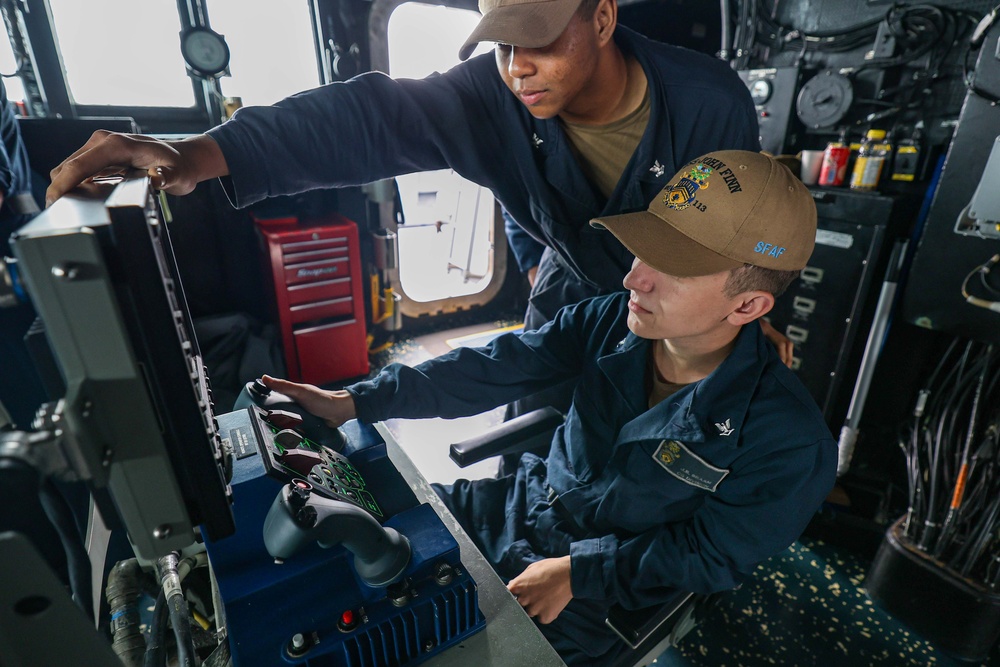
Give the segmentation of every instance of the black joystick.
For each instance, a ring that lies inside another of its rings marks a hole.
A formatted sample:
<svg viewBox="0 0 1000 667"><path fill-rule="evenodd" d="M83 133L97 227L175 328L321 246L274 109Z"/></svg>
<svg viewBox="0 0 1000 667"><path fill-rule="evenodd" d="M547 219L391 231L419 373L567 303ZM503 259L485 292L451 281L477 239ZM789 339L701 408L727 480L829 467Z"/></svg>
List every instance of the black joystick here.
<svg viewBox="0 0 1000 667"><path fill-rule="evenodd" d="M362 580L371 587L387 586L403 576L410 559L411 549L408 539L393 528L381 526L368 512L350 503L326 498L311 492L312 486L303 480L297 480L287 485L278 493L264 521L263 536L267 552L280 563L314 540L324 549L340 544L353 553L355 569Z"/></svg>
<svg viewBox="0 0 1000 667"><path fill-rule="evenodd" d="M272 421L281 428L291 427L298 428L309 438L319 444L336 452L341 452L346 444L346 439L341 431L328 425L324 420L308 412L286 395L273 391L257 379L246 384L235 402L234 410L239 410L254 405L270 413L274 413ZM288 423L287 419L293 419L296 417L301 420L301 424Z"/></svg>

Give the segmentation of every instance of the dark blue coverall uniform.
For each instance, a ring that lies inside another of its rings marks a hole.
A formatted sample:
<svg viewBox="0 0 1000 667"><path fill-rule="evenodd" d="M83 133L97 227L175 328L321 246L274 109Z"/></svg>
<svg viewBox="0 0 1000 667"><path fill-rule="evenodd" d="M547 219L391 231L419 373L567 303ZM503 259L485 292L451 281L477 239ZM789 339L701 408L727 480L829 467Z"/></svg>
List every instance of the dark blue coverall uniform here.
<svg viewBox="0 0 1000 667"><path fill-rule="evenodd" d="M23 339L36 316L32 305L23 303L18 305L0 309L0 399L19 428L28 429L37 409L47 398L41 381L29 355ZM25 224L39 208L31 196L31 174L27 154L13 110L9 105L6 90L0 80L0 191L3 195L3 205L0 209L0 256L12 256L9 239L13 232Z"/></svg>
<svg viewBox="0 0 1000 667"><path fill-rule="evenodd" d="M725 62L690 50L653 41L618 25L614 38L623 51L633 54L645 71L651 99L650 119L646 130L611 198L606 200L587 180L557 119L536 120L508 89L499 75L493 54L485 54L421 80L393 80L377 71L295 95L272 106L239 109L230 121L208 132L220 144L231 174L223 181L234 204L243 207L267 197L326 187L356 185L411 172L450 168L469 180L489 188L530 236L547 246L532 296L526 328L535 328L552 317L561 306L601 293L619 290L633 257L612 235L589 227L589 220L599 216L645 209L678 168L699 156L717 149L760 150L756 112L746 87Z"/></svg>
<svg viewBox="0 0 1000 667"><path fill-rule="evenodd" d="M732 352L712 374L649 409L645 378L651 342L631 334L626 325L628 294L597 297L562 309L554 320L537 331L501 336L484 348L461 348L412 368L393 364L372 380L350 386L360 421L373 422L389 418L456 417L479 413L561 381L576 379L573 403L563 426L555 433L547 460L525 453L515 475L436 489L501 576L510 580L536 559L570 555L573 599L554 623L539 627L568 663L597 664L625 646L603 625L608 608L615 602L634 609L661 602L678 589L707 593L732 588L751 573L758 563L788 547L800 534L834 484L838 448L812 398L754 324L743 327Z"/></svg>

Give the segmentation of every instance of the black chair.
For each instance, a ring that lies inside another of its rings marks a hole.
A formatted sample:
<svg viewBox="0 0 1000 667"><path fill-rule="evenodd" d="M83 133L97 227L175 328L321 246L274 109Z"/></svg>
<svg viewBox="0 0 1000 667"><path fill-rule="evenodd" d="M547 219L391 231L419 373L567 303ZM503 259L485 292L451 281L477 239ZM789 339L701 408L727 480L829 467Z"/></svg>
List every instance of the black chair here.
<svg viewBox="0 0 1000 667"><path fill-rule="evenodd" d="M704 616L724 593L707 595L678 590L672 598L658 605L632 611L617 604L612 607L605 622L630 647L621 654L611 667L627 667L647 665L670 647L674 647ZM482 435L450 445L450 457L461 468L491 457L517 453L549 445L556 429L563 423L564 415L550 406L524 414L506 422Z"/></svg>

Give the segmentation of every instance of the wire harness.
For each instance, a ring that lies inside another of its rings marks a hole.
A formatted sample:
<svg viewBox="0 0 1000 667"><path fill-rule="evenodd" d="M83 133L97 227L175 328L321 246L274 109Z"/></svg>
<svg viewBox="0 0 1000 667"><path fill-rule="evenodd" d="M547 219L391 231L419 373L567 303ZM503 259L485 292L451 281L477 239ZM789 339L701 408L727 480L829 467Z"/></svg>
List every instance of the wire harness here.
<svg viewBox="0 0 1000 667"><path fill-rule="evenodd" d="M994 345L971 341L963 343L955 339L918 395L913 414L899 440L906 457L909 492L909 505L904 524L904 533L919 549L962 576L995 590L1000 583L1000 456L1000 351Z"/></svg>

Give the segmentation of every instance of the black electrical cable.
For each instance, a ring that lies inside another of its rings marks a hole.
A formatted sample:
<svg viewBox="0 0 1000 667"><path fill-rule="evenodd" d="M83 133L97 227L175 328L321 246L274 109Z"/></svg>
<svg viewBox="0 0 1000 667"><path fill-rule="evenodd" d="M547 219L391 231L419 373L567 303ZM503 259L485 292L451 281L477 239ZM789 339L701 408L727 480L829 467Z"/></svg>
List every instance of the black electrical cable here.
<svg viewBox="0 0 1000 667"><path fill-rule="evenodd" d="M733 40L734 66L736 70L745 69L749 60L750 52L755 41L756 25L755 10L756 0L739 0L738 5L738 18Z"/></svg>
<svg viewBox="0 0 1000 667"><path fill-rule="evenodd" d="M919 533L918 547L925 552L937 536L939 491L941 480L938 476L944 476L938 469L947 466L943 450L947 441L944 437L948 415L952 412L949 406L954 405L954 401L960 388L964 371L974 344L970 341L966 345L958 363L950 369L942 384L942 390L936 393L926 414L928 427L925 436L931 436L927 453L927 465L928 491L925 503L926 511L917 529ZM936 422L936 426L931 430L928 426ZM953 381L954 386L949 393L949 386Z"/></svg>
<svg viewBox="0 0 1000 667"><path fill-rule="evenodd" d="M954 363L950 363L953 355L958 353L956 349L958 344L957 339L949 347L938 366L934 370L928 382L925 386L929 391L931 387L940 386L937 391L929 392L930 400L926 406L924 414L928 417L936 411L938 405L944 400L945 392L945 388L949 386L954 376L959 370L959 365ZM943 379L937 384L937 377L945 368L949 368Z"/></svg>
<svg viewBox="0 0 1000 667"><path fill-rule="evenodd" d="M165 667L166 661L165 645L167 625L167 612L165 591L161 587L157 595L149 631L149 638L145 655L144 667Z"/></svg>
<svg viewBox="0 0 1000 667"><path fill-rule="evenodd" d="M910 484L906 534L920 545L935 544L933 554L938 561L967 577L980 579L992 587L999 580L997 527L1000 514L1000 415L995 409L988 414L982 407L996 405L1000 397L1000 355L992 346L968 342L956 364L952 362L955 345L951 345L935 369L932 380L948 368L944 381L936 385L933 400L926 400L935 382L928 382L919 395L908 437L899 437L907 459L907 475ZM927 503L921 500L924 481L935 487ZM939 532L937 522L943 511L949 512Z"/></svg>
<svg viewBox="0 0 1000 667"><path fill-rule="evenodd" d="M988 585L995 591L1000 583L1000 553L996 553L986 564L986 570L985 579Z"/></svg>
<svg viewBox="0 0 1000 667"><path fill-rule="evenodd" d="M968 480L969 464L972 444L976 436L983 390L986 385L986 375L990 367L989 362L993 352L992 344L986 349L980 362L981 368L971 400L970 417L960 455L957 464L956 474L954 479L952 496L937 543L934 554L939 555L943 552L953 535L953 527L960 508L962 504Z"/></svg>
<svg viewBox="0 0 1000 667"><path fill-rule="evenodd" d="M865 123L895 117L894 126L904 122L914 114L926 109L937 97L931 87L950 81L950 74L941 72L954 48L970 30L975 20L967 12L929 4L892 6L884 16L838 30L811 33L783 25L767 12L763 0L758 0L754 7L761 10L754 19L756 41L768 51L772 48L782 51L796 48L799 52L796 62L801 64L810 52L843 53L870 48L882 25L896 41L899 51L895 56L865 60L850 73L852 77L867 69L887 69L908 66L926 57L926 62L892 90L880 92L879 98L874 100L855 99L855 105L883 106L884 110L860 122Z"/></svg>
<svg viewBox="0 0 1000 667"><path fill-rule="evenodd" d="M904 7L894 6L889 10L884 19L889 32L902 47L902 52L896 56L885 58L874 58L861 64L856 71L868 68L887 68L909 63L921 57L938 45L952 20L944 14L941 9L931 5L912 5ZM910 44L917 44L912 49Z"/></svg>
<svg viewBox="0 0 1000 667"><path fill-rule="evenodd" d="M964 557L964 562L956 562L955 567L963 576L968 577L988 546L989 542L993 537L991 528L995 525L1000 514L1000 498L995 498L987 514L980 523L980 528L972 533L973 540L968 555Z"/></svg>
<svg viewBox="0 0 1000 667"><path fill-rule="evenodd" d="M937 470L942 460L941 452L943 445L942 431L945 427L944 420L939 420L932 442L928 464L929 478L929 486L927 504L927 511L923 521L923 533L918 544L919 548L925 551L929 549L931 544L936 537L939 526L937 512L939 481Z"/></svg>
<svg viewBox="0 0 1000 667"><path fill-rule="evenodd" d="M920 474L919 447L919 429L915 426L910 428L905 438L901 436L899 442L906 458L908 483L908 504L906 520L904 524L904 529L906 536L916 542L917 520L923 515L922 506L924 494L922 479ZM917 401L923 400L923 391Z"/></svg>
<svg viewBox="0 0 1000 667"><path fill-rule="evenodd" d="M157 570L159 574L161 586L165 593L165 601L177 646L177 659L180 667L195 667L195 661L196 657L190 624L190 613L181 586L181 578L179 574L179 552L172 552L157 560Z"/></svg>
<svg viewBox="0 0 1000 667"><path fill-rule="evenodd" d="M720 10L721 16L720 25L721 29L720 34L720 47L719 58L729 61L732 43L731 31L732 27L731 22L731 5L730 0L720 0Z"/></svg>
<svg viewBox="0 0 1000 667"><path fill-rule="evenodd" d="M173 594L167 600L167 607L177 644L177 660L179 667L196 667L194 646L190 623L190 614L184 594Z"/></svg>
<svg viewBox="0 0 1000 667"><path fill-rule="evenodd" d="M746 3L749 7L748 26L749 28L746 32L742 49L740 64L744 68L748 65L750 56L756 42L758 15L758 2L751 0Z"/></svg>
<svg viewBox="0 0 1000 667"><path fill-rule="evenodd" d="M45 479L40 485L39 496L43 509L56 531L62 544L67 560L67 568L72 596L78 605L92 622L94 621L93 598L90 561L71 508L60 491L50 479Z"/></svg>
<svg viewBox="0 0 1000 667"><path fill-rule="evenodd" d="M803 41L803 48L810 51L820 51L837 53L853 51L871 44L877 33L877 26L881 18L858 29L848 29L843 32L836 32L828 34L818 33L809 33L782 25L765 15L760 21L762 30L757 30L756 39L765 45L782 50L786 49L791 42L798 40Z"/></svg>
<svg viewBox="0 0 1000 667"><path fill-rule="evenodd" d="M806 33L807 37L817 40L828 40L870 33L873 37L879 24L883 21L885 17L878 17L852 26L835 30ZM776 34L771 36L780 38L781 35L799 31L797 29L780 24L777 20L771 18L766 11L757 13L759 20L769 28L773 29ZM759 4L764 0L757 0Z"/></svg>
<svg viewBox="0 0 1000 667"><path fill-rule="evenodd" d="M990 459L992 452L987 449L991 443L989 437L984 437L974 453L970 457L968 478L976 482L967 486L967 495L961 513L962 520L973 521L980 516L980 512L986 507L991 496L990 491L995 482ZM991 424L988 428L992 428Z"/></svg>

